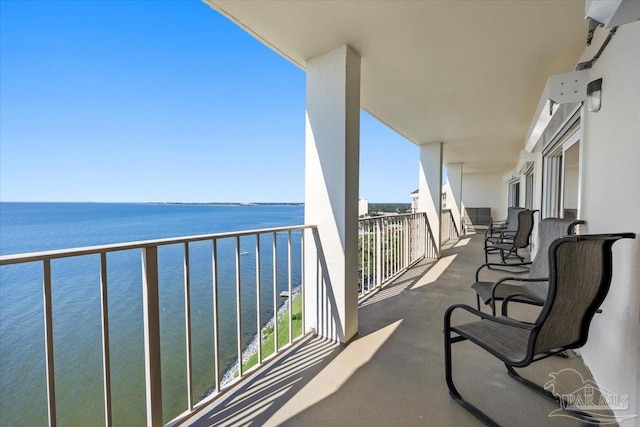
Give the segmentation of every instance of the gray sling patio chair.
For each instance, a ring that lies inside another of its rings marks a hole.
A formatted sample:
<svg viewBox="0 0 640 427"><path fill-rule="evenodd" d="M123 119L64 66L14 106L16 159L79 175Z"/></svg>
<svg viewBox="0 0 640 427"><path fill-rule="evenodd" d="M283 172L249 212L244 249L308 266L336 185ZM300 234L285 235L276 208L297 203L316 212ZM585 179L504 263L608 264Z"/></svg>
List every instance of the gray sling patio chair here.
<svg viewBox="0 0 640 427"><path fill-rule="evenodd" d="M492 221L489 225L489 227L485 233L485 238L488 237L500 236L502 234L509 236L513 236L518 228L518 213L526 209L525 208L515 207L508 207L507 216L504 220Z"/></svg>
<svg viewBox="0 0 640 427"><path fill-rule="evenodd" d="M514 368L520 368L566 350L580 348L586 343L591 320L604 300L610 287L612 272L612 245L618 240L624 238L636 238L634 233L566 236L554 241L549 250L549 284L544 304L536 320L532 323L518 321L506 316L492 316L463 304L452 305L446 310L444 319L445 373L450 396L485 424L492 426L499 425L478 408L464 399L455 387L452 374L452 344L467 340L481 347L504 363L510 376L556 402L565 410L570 410L571 406L561 398L519 375ZM476 321L452 326L451 318L454 311L465 311L477 317ZM585 412L571 411L587 422L598 422Z"/></svg>
<svg viewBox="0 0 640 427"><path fill-rule="evenodd" d="M518 254L518 249L526 248L529 244L531 233L533 229L534 221L533 217L537 210L532 210L524 209L517 212L518 222L517 229L515 234L504 232L499 236L494 236L486 237L484 241L485 263L489 264L489 255L499 253L502 265L508 265L507 258L517 258L520 262L524 262L524 258Z"/></svg>
<svg viewBox="0 0 640 427"><path fill-rule="evenodd" d="M548 251L553 241L563 236L573 234L576 225L585 223L581 220L556 218L547 218L539 222L538 229L538 254L533 261L514 264L510 263L510 267L530 266L529 278L505 277L497 281L484 281L480 280L481 271L502 265L487 263L482 265L476 270L475 283L471 286L476 292L478 308L481 311L481 301L485 304L491 304L492 314L495 315L495 300L503 300L526 303L538 305L542 305L546 296L549 274ZM507 313L507 303L503 303L503 315ZM511 282L520 282L517 285ZM521 273L526 271L518 272L513 273Z"/></svg>

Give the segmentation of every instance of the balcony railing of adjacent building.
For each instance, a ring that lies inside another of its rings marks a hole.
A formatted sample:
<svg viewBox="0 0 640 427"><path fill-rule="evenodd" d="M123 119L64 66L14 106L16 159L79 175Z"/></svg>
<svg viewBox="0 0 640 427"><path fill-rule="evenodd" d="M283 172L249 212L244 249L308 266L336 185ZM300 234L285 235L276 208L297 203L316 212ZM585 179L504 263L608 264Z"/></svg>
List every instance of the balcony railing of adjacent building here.
<svg viewBox="0 0 640 427"><path fill-rule="evenodd" d="M58 341L54 339L54 324L65 310L55 304L54 291L58 275L53 273L71 266L67 262L91 260L96 282L99 287L100 325L91 333L101 337L102 369L102 394L105 426L114 425L113 370L118 365L111 356L131 350L116 346L123 341L109 334L119 334L121 327L110 322L110 311L117 311L119 306L109 299L109 278L117 272L120 253L143 259L138 275L128 278L129 283L137 282L136 291L142 289L142 301L134 302L142 307L144 338L144 372L135 373L145 380L146 410L136 408L149 426L157 426L183 418L209 403L242 378L276 356L304 335L301 325L295 334L293 322L304 325L304 267L305 245L315 240L304 236L315 231L315 226L286 227L164 239L23 254L0 256L0 267L9 269L16 265L26 266L37 273L42 283L43 308L40 319L28 319L32 322L44 322L43 376L46 389L46 413L49 425L65 424L58 414L55 361ZM359 221L359 249L360 279L359 296L364 296L382 287L423 258L435 258L437 254L435 242L425 213L370 217ZM193 323L193 303L202 296L192 290L192 271L204 267L196 264L208 264L207 278L212 328L213 373L210 386L206 393L194 385L194 376L202 376L194 366ZM182 264L180 281L182 302L173 300L172 304L182 305L184 321L181 332L167 331L161 320L161 272L167 250ZM161 342L167 334L184 335L184 340L169 353L182 353L185 360L185 371L178 376L186 383L186 395L178 398L183 403L168 409L163 399L162 363L167 354L161 354ZM221 354L221 337L224 333L227 341L231 333L234 350ZM289 335L279 341L279 319L284 319ZM218 295L223 283L234 290L225 299ZM83 297L73 295L79 288L71 287L69 298L79 300ZM267 328L273 342L268 344L264 332ZM246 364L249 346L253 362ZM226 265L227 270L223 281L219 273ZM78 367L75 375L81 375L82 368Z"/></svg>

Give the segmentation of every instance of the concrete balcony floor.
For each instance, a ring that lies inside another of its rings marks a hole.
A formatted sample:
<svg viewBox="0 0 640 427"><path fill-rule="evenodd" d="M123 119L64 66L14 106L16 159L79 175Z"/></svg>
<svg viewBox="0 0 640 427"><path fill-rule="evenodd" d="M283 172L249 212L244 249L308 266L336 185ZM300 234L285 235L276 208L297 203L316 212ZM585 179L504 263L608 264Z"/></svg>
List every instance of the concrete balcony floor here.
<svg viewBox="0 0 640 427"><path fill-rule="evenodd" d="M187 421L185 425L200 426L263 425L344 426L482 425L479 421L449 397L444 374L443 316L447 307L458 302L475 306L475 293L470 288L476 269L483 261L481 235L466 237L444 251L440 261L424 260L370 298L361 302L359 312L359 335L347 345L340 345L312 336L306 338L277 360L268 365ZM580 421L563 416L548 416L558 406L509 377L503 364L480 348L466 341L453 346L454 381L463 396L504 426L554 425L561 426L581 425ZM548 375L564 368L575 368L586 380L592 378L580 357L572 353L568 359L551 357L518 371L542 386L552 378ZM509 313L517 318L531 320L537 309L513 303ZM569 381L557 384L556 389L568 394L584 386L577 376ZM505 277L506 273L490 272L489 278ZM457 319L464 321L464 314Z"/></svg>

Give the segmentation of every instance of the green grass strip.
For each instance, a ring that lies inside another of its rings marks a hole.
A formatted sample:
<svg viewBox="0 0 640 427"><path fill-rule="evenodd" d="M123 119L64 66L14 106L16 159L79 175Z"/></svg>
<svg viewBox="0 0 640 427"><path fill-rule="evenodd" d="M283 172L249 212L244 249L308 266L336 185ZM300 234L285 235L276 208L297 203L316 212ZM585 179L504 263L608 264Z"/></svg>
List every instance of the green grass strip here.
<svg viewBox="0 0 640 427"><path fill-rule="evenodd" d="M293 314L292 325L292 336L294 339L302 334L302 303L301 294L299 294L292 300L292 310ZM287 308L278 321L278 349L289 343L289 320L290 312ZM273 327L265 329L266 337L262 341L262 359L266 358L274 353L274 332ZM247 361L243 365L243 373L258 363L258 354L256 353L249 357Z"/></svg>

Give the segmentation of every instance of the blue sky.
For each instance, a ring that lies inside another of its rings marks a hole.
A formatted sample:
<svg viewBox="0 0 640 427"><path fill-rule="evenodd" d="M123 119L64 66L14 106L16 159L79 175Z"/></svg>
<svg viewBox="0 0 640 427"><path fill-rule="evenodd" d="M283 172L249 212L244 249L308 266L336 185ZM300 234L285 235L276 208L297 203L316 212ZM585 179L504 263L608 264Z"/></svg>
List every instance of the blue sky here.
<svg viewBox="0 0 640 427"><path fill-rule="evenodd" d="M299 202L304 200L304 140L305 74L200 1L94 1L0 1L0 201L205 202ZM409 193L418 186L418 148L364 112L361 121L361 168L360 195L374 202L410 202Z"/></svg>

